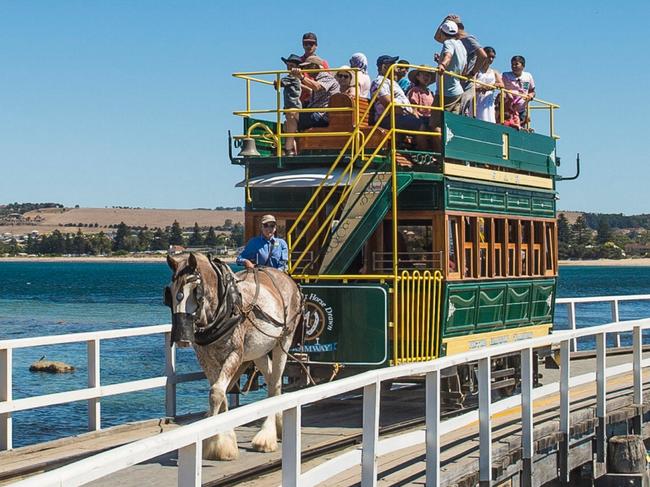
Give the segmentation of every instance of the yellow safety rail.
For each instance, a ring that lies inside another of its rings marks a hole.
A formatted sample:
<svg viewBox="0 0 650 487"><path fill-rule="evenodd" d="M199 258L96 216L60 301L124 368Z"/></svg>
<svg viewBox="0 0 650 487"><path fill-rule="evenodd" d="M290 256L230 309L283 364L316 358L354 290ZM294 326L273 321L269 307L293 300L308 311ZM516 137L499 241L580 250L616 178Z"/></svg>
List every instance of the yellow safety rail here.
<svg viewBox="0 0 650 487"><path fill-rule="evenodd" d="M394 301L400 319L393 328L393 365L404 363L437 359L439 347L441 297L442 293L442 275L440 271L431 272L427 270L423 272L417 270L412 272L406 271L401 272L399 284L399 300Z"/></svg>
<svg viewBox="0 0 650 487"><path fill-rule="evenodd" d="M276 144L277 156L281 156L283 138L296 137L348 136L347 140L319 185L315 189L311 197L287 232L289 248L289 272L296 279L305 281L330 280L369 280L392 283L393 364L433 359L437 356L440 328L440 304L442 284L442 274L438 271L399 272L397 252L393 252L391 273L383 274L359 274L327 275L306 273L299 267L322 235L327 240L327 231L340 208L350 196L354 188L382 150L389 149L391 166L392 248L398 250L397 167L396 134L424 135L431 137L440 137L442 132L414 131L395 128L396 108L425 108L437 111L444 111L444 76L452 77L500 91L501 101L500 121L504 119L503 111L505 94L519 95L499 86L491 85L448 72L439 77L440 105L432 107L396 103L392 89L389 103L366 135L360 131L360 121L366 118L377 100L381 86L386 82L395 83L395 68L400 67L411 67L440 74L438 68L401 64L391 66L362 115L356 102L354 107L332 108L296 109L286 110L281 108L280 77L288 71L272 71L248 73L236 73L232 76L246 80L246 110L233 112L242 117L266 113L276 113L276 130L273 137ZM323 132L283 133L281 129L281 114L289 112L329 112L354 110L354 127L352 132ZM251 110L251 82L274 86L276 93L276 110ZM386 116L390 116L390 126L375 149L366 158L366 149ZM554 131L554 110L560 106L534 98L538 105L530 105L528 109L547 109L549 113L551 137L558 138ZM325 186L346 155L350 158L333 185ZM328 208L328 204L341 186L345 186L333 207ZM305 238L305 246L296 257L292 251ZM254 137L269 138L268 133L255 135L249 133L234 138ZM259 79L263 75L275 75L275 82ZM358 70L351 68L346 70L354 72L356 89L358 89ZM339 71L335 69L325 70L318 69L305 72ZM360 164L356 176L352 179L353 169ZM306 238L311 229L314 233L310 240ZM391 147L385 147L389 140ZM476 87L473 96L476 100Z"/></svg>

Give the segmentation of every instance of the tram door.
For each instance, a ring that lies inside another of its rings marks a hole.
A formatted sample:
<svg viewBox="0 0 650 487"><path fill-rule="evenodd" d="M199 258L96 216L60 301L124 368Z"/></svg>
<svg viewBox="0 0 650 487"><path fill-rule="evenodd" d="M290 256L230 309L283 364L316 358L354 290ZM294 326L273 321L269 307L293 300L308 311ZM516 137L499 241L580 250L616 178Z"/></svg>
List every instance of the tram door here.
<svg viewBox="0 0 650 487"><path fill-rule="evenodd" d="M394 364L428 360L437 357L441 286L442 282L440 271L442 262L442 253L434 251L433 222L432 218L400 220L398 225L397 244L397 255L400 278L397 291L393 295L396 302L392 305L397 307L397 319L393 332L393 346ZM383 227L383 253L377 263L381 265L381 271L390 273L393 259L392 236L392 225L388 220Z"/></svg>

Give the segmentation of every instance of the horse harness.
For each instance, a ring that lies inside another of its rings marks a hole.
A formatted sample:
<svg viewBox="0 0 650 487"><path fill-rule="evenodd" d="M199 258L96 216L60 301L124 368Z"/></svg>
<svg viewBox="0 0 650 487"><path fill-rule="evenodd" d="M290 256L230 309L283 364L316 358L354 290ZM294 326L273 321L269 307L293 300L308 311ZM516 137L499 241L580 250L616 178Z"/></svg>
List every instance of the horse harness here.
<svg viewBox="0 0 650 487"><path fill-rule="evenodd" d="M227 335L239 324L248 319L259 332L269 337L279 341L288 335L286 303L273 278L262 268L255 268L253 271L256 288L251 305L244 309L242 296L237 286L238 282L232 272L224 271L218 266L223 265L209 258L210 263L217 276L218 284L218 294L219 304L214 316L206 327L197 326L194 332L195 343L203 346L208 345ZM260 289L259 272L266 274L276 289L282 301L284 316L284 322L280 322L268 314L257 303ZM279 336L270 335L259 328L253 319L249 318L251 313L271 323L275 326L283 328L282 332ZM196 298L199 307L202 307L205 294L201 284L197 289Z"/></svg>

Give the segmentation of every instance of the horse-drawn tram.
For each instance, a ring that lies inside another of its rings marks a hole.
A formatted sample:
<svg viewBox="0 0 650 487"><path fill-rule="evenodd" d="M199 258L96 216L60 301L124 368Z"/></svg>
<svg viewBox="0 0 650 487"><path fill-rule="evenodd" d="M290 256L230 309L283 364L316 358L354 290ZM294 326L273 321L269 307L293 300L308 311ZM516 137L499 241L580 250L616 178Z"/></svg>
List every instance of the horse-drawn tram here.
<svg viewBox="0 0 650 487"><path fill-rule="evenodd" d="M554 111L558 106L535 98L526 106L539 131L542 124L549 127L545 134L444 111L444 96L438 106L429 107L441 121L439 129L402 130L395 119L407 104L398 102L391 92L390 102L376 120L372 115L380 90L370 99L338 93L331 96L328 108L282 109L281 80L287 71L234 73L245 85L245 109L234 113L243 118L243 132L231 137L231 162L245 169L244 187L246 199L245 236L258 235L262 215L272 213L277 217L278 234L286 237L289 247L288 273L300 284L306 299L307 316L294 339L288 373L293 378L307 371L317 382L364 369L428 360L482 347L549 334L553 322L557 267L556 174L557 165ZM454 405L473 393L474 369L466 367L450 371L445 381L446 401ZM330 124L288 134L282 122L287 113L327 112ZM513 388L518 382L517 358L505 357L493 363L494 388ZM480 88L497 89L497 122L502 121L509 91L466 79L474 91L473 109ZM296 154L283 155L286 138L295 138ZM399 65L392 65L382 81L388 84ZM273 95L269 107L256 106ZM443 83L458 75L444 73ZM416 67L436 73L437 68ZM355 79L359 71L349 69Z"/></svg>

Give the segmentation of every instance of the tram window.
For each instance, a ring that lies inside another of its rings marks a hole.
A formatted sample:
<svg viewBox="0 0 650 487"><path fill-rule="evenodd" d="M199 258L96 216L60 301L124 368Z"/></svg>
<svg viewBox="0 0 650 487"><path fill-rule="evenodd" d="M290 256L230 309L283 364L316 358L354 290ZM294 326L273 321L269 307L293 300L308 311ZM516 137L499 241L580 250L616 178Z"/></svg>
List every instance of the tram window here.
<svg viewBox="0 0 650 487"><path fill-rule="evenodd" d="M474 248L476 237L476 217L464 217L464 244L463 248L464 252L464 277L474 277Z"/></svg>
<svg viewBox="0 0 650 487"><path fill-rule="evenodd" d="M503 247L503 243L505 236L505 222L501 219L493 219L494 227L494 240L493 275L497 277L501 277L504 276L503 260L504 254Z"/></svg>
<svg viewBox="0 0 650 487"><path fill-rule="evenodd" d="M525 221L520 222L521 226L521 275L529 275L530 256L531 250L530 252L531 238L531 231L530 222Z"/></svg>
<svg viewBox="0 0 650 487"><path fill-rule="evenodd" d="M478 277L488 277L488 265L489 245L491 241L491 218L478 217L479 242L478 257Z"/></svg>
<svg viewBox="0 0 650 487"><path fill-rule="evenodd" d="M455 274L459 272L458 257L457 248L458 250L459 234L459 230L458 217L449 217L448 222L448 256L449 268L448 270L449 274Z"/></svg>
<svg viewBox="0 0 650 487"><path fill-rule="evenodd" d="M400 221L398 225L398 265L400 269L434 269L440 267L440 260L436 253L433 252L433 228L431 220L421 221L411 220L409 221ZM384 225L384 245L387 252L379 253L383 255L381 262L377 261L375 267L389 269L392 264L392 225Z"/></svg>
<svg viewBox="0 0 650 487"><path fill-rule="evenodd" d="M554 231L553 224L547 222L545 225L546 234L545 257L545 266L547 274L554 274L554 254L555 246Z"/></svg>
<svg viewBox="0 0 650 487"><path fill-rule="evenodd" d="M508 238L507 243L507 276L514 276L518 274L516 272L518 259L517 252L519 228L519 222L516 220L507 220L508 229L507 234Z"/></svg>
<svg viewBox="0 0 650 487"><path fill-rule="evenodd" d="M544 224L541 222L533 222L533 238L532 255L533 263L533 275L542 275L542 252L544 236L544 232L543 230Z"/></svg>

